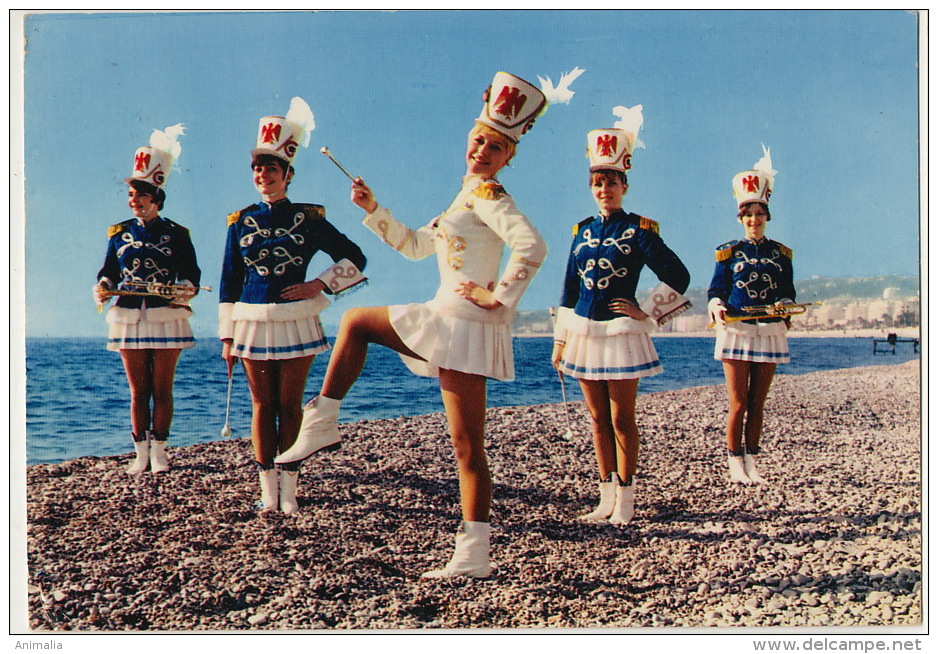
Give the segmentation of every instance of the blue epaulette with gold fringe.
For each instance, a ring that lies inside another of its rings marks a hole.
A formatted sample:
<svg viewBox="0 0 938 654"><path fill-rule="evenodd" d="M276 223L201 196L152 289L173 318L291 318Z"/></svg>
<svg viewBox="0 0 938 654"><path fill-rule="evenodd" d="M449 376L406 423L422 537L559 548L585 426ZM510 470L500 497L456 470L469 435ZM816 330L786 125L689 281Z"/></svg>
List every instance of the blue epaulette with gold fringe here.
<svg viewBox="0 0 938 654"><path fill-rule="evenodd" d="M659 224L655 221L651 219L647 218L643 216L639 216L639 224L640 228L645 229L651 231L656 234L659 234Z"/></svg>
<svg viewBox="0 0 938 654"><path fill-rule="evenodd" d="M717 262L725 261L732 257L734 247L739 241L735 240L723 244L717 247L715 253L715 257Z"/></svg>

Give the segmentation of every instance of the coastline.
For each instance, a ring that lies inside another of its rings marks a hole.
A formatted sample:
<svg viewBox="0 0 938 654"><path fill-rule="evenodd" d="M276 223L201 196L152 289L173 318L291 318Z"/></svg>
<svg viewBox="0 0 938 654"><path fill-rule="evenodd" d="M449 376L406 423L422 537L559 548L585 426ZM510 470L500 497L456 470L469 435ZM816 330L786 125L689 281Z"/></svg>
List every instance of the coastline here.
<svg viewBox="0 0 938 654"><path fill-rule="evenodd" d="M723 386L705 386L640 396L637 414L643 441L634 521L624 528L572 520L595 501L595 475L585 405L578 401L569 405L576 438L566 442L563 404L489 409L487 431L493 480L493 578L483 580L422 581L419 574L446 561L459 518L458 491L442 414L342 424L344 448L307 462L300 481L300 514L254 513L258 485L246 439L171 448L174 468L167 474L131 476L123 471L131 456L87 457L27 469L27 544L31 582L43 590L28 596L29 628L38 631L116 631L424 629L904 627L922 625L920 381L918 362L776 377L767 405L762 466L769 485L747 488L728 483L721 433L726 411Z"/></svg>
<svg viewBox="0 0 938 654"><path fill-rule="evenodd" d="M842 338L885 339L889 333L895 333L898 338L921 338L921 327L900 327L888 329L873 329L803 330L793 329L788 332L788 338ZM714 337L714 330L679 332L658 331L651 333L652 338L664 337L670 338L693 337L697 338L706 337ZM523 334L512 334L516 338L537 338L552 337L551 333L542 333L534 334L527 333Z"/></svg>

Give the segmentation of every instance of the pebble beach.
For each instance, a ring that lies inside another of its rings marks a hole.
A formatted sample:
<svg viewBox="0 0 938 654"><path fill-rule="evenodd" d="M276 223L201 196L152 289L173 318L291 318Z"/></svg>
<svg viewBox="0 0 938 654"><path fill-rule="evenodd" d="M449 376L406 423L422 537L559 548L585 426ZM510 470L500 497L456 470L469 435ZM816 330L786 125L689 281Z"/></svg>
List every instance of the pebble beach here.
<svg viewBox="0 0 938 654"><path fill-rule="evenodd" d="M564 404L489 409L487 441L494 486L492 542L493 575L487 579L423 580L419 575L448 561L460 515L455 468L443 414L342 424L343 448L308 460L299 483L300 514L255 511L259 490L248 438L170 449L173 467L168 473L129 475L124 471L132 456L89 457L27 468L28 629L38 632L149 632L462 630L749 629L920 627L923 622L921 392L919 361L904 364L776 376L768 399L760 469L768 484L747 487L729 483L723 434L727 403L723 386L706 386L639 396L637 413L642 439L634 521L625 526L576 522L575 516L594 508L597 482L585 404L568 405L574 438L568 441Z"/></svg>

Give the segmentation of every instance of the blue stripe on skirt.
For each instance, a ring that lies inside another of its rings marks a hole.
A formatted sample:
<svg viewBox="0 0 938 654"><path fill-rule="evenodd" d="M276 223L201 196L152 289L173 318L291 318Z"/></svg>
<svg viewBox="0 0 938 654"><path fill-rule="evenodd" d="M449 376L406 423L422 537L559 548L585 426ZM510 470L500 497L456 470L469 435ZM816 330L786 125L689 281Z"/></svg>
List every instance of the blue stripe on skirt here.
<svg viewBox="0 0 938 654"><path fill-rule="evenodd" d="M325 337L316 341L285 346L269 347L264 347L248 346L246 350L243 345L238 344L232 345L231 354L237 356L241 356L246 353L255 355L286 354L306 351L312 349L320 348L328 345L328 339Z"/></svg>
<svg viewBox="0 0 938 654"><path fill-rule="evenodd" d="M580 374L612 374L633 373L655 368L660 366L660 361L657 359L643 364L631 366L605 367L570 366L567 362L563 364L564 371L569 374L573 373Z"/></svg>
<svg viewBox="0 0 938 654"><path fill-rule="evenodd" d="M778 359L789 358L790 354L786 352L781 352L761 351L761 352L739 349L722 348L722 357L732 359L736 356L759 357L769 359Z"/></svg>
<svg viewBox="0 0 938 654"><path fill-rule="evenodd" d="M191 337L154 337L108 338L108 344L119 344L123 345L136 344L163 344L167 343L184 344L195 344L195 338Z"/></svg>

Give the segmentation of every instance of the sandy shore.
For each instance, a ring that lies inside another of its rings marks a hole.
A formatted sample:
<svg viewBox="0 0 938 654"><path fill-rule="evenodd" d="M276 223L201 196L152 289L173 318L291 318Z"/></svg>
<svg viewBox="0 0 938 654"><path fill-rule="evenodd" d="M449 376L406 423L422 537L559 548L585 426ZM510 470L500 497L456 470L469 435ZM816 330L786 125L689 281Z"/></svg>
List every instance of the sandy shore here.
<svg viewBox="0 0 938 654"><path fill-rule="evenodd" d="M457 486L442 414L344 425L345 447L306 464L300 486L301 512L296 516L253 511L258 489L247 440L217 442L172 450L174 469L166 474L133 477L123 472L130 455L30 466L27 476L29 581L42 590L28 595L30 629L116 631L550 628L891 627L922 624L920 377L917 363L777 377L768 401L762 469L770 484L747 488L729 484L722 441L726 391L715 385L639 397L642 450L635 519L628 527L578 523L572 519L595 503L595 473L584 404L571 404L576 440L566 442L563 405L491 409L489 413L489 451L495 486L492 578L421 581L419 574L448 560L459 518Z"/></svg>

